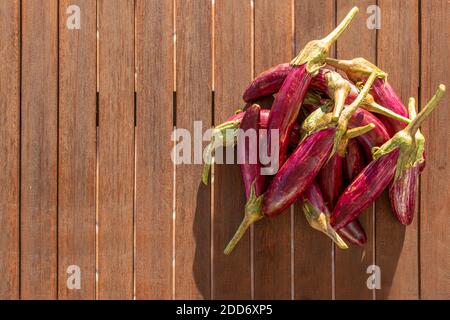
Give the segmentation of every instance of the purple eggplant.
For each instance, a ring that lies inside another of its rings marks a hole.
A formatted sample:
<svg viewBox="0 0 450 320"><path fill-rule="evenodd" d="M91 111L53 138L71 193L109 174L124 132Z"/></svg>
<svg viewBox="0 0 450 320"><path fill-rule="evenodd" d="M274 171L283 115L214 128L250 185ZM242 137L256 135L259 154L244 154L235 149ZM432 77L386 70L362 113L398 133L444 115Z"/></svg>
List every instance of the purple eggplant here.
<svg viewBox="0 0 450 320"><path fill-rule="evenodd" d="M392 209L395 216L400 223L404 225L410 225L412 222L415 214L419 180L419 176L425 166L424 147L425 139L419 129L415 136L415 141L417 148L417 160L413 165L405 170L397 179L393 181L389 189L389 197ZM415 102L414 98L410 98L408 107L411 120L412 120L416 117Z"/></svg>
<svg viewBox="0 0 450 320"><path fill-rule="evenodd" d="M308 188L303 192L299 200L300 205L310 226L315 229L324 233L331 238L338 247L342 249L347 249L348 247L346 243L342 239L331 226L329 220L330 212L324 202L324 200L320 189L316 182L312 182Z"/></svg>
<svg viewBox="0 0 450 320"><path fill-rule="evenodd" d="M258 142L253 143L248 139L246 139L242 142L238 141L240 137L238 133L237 155L238 153L238 163L240 163L241 172L244 184L247 200L250 196L251 188L254 185L256 196L260 195L264 192L265 186L265 176L261 175L261 164L259 163ZM260 118L260 108L258 104L254 104L247 109L240 124L240 128L244 134L248 130L254 130L256 139L259 132Z"/></svg>
<svg viewBox="0 0 450 320"><path fill-rule="evenodd" d="M445 85L440 85L437 92L415 119L410 122L405 128L397 133L389 140L379 148L375 148L373 154L374 159L369 164L355 179L346 189L339 199L337 204L331 216L331 225L338 230L354 219L368 206L375 201L392 180L396 181L407 169L413 166L422 158L423 154L415 142L415 136L420 126L424 120L431 112L435 108L445 92Z"/></svg>
<svg viewBox="0 0 450 320"><path fill-rule="evenodd" d="M272 164L271 167L279 167L285 162L290 133L296 121L302 104L313 78L324 64L325 59L328 55L331 46L339 37L347 27L358 11L354 6L340 24L328 35L324 39L310 41L291 62L293 68L289 73L275 98L269 117L268 128L268 149L270 154L274 143L278 143L278 163ZM275 130L278 130L278 142L272 139Z"/></svg>

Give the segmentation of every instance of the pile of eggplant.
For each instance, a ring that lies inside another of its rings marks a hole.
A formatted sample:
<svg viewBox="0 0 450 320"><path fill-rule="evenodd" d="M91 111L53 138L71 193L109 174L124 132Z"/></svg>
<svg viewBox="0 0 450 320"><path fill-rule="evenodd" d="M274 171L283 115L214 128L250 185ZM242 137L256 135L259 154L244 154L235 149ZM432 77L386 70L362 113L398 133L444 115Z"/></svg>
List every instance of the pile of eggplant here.
<svg viewBox="0 0 450 320"><path fill-rule="evenodd" d="M240 165L247 198L244 218L236 233L225 249L225 254L230 254L250 225L264 218L274 218L295 202L300 203L309 224L331 238L340 249L347 249L349 243L361 246L366 242L366 235L357 217L388 188L393 213L401 224L408 225L412 222L416 208L419 175L425 167L424 137L420 130L420 125L438 103L445 91L445 85L440 85L436 93L417 115L414 98L410 98L407 108L387 80L387 74L376 66L363 58L356 58L352 60L337 60L328 57L330 48L350 23L358 10L355 6L333 32L322 39L310 41L291 62L275 66L257 76L246 89L242 97L247 106L214 129L212 140L207 149L207 160L204 167L202 181L208 183L210 169L217 148L237 145L245 156ZM250 129L265 133L256 135L267 140L267 151L272 152L271 144L277 143L277 170L271 175L262 175L263 165L258 161L249 161L252 154L258 153L258 146L246 141L238 144L238 130L245 131ZM272 96L272 103L270 109L262 109L257 102Z"/></svg>

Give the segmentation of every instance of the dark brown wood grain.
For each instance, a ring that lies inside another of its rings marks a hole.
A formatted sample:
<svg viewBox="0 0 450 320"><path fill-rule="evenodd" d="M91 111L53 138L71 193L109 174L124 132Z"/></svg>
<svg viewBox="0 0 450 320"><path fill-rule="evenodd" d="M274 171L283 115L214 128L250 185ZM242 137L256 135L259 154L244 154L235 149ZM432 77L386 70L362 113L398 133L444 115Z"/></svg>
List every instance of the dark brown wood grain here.
<svg viewBox="0 0 450 320"><path fill-rule="evenodd" d="M20 34L20 1L1 1L0 6L0 125L0 162L1 166L0 175L0 299L19 299L19 184L20 144L20 48L19 44Z"/></svg>
<svg viewBox="0 0 450 320"><path fill-rule="evenodd" d="M294 223L295 229L294 233L295 263L294 265L295 299L301 299L305 300L316 299L332 299L332 243L330 239L323 234L311 228L307 222L302 209L298 204L294 204ZM333 1L323 0L319 1L315 0L307 1L295 1L295 53L299 52L308 42L314 39L320 39L330 32L334 27L335 10ZM318 19L312 12L319 12L322 18ZM332 51L329 55L334 55Z"/></svg>
<svg viewBox="0 0 450 320"><path fill-rule="evenodd" d="M133 299L133 225L134 181L134 40L134 0L103 0L98 2L99 48L99 124L98 141L99 145L98 158L98 241L97 245L98 265L98 277L97 296L101 299Z"/></svg>
<svg viewBox="0 0 450 320"><path fill-rule="evenodd" d="M408 227L402 226L393 216L386 191L376 203L376 264L381 268L381 289L376 291L376 299L415 299L419 298L418 247L418 228L417 219ZM393 86L399 96L406 105L410 96L418 97L419 70L418 15L419 11L418 2L405 0L401 1L382 0L380 4L381 14L381 28L378 34L378 66L389 74L388 80Z"/></svg>
<svg viewBox="0 0 450 320"><path fill-rule="evenodd" d="M209 299L211 295L211 195L210 186L204 186L201 181L202 164L178 164L176 170L175 267L175 299ZM186 129L191 133L192 149L194 145L194 121L200 121L204 131L211 126L212 110L212 52L211 43L212 31L211 0L176 0L176 30L177 34L176 53L176 127ZM194 161L193 151L191 160Z"/></svg>
<svg viewBox="0 0 450 320"><path fill-rule="evenodd" d="M233 235L243 218L245 202L245 191L243 185L239 166L219 164L214 167L214 210L213 265L213 287L212 298L217 299L251 299L250 232L245 235L231 255L224 255L223 250ZM251 17L252 9L249 1L245 2L238 0L217 0L215 4L215 54L214 58L215 78L214 123L218 124L223 122L242 105L242 93L252 78L251 42Z"/></svg>
<svg viewBox="0 0 450 320"><path fill-rule="evenodd" d="M173 295L172 289L173 231L173 182L174 166L170 156L173 144L170 139L173 128L174 50L173 32L174 28L172 1L150 0L152 1L138 0L136 4L137 95L136 154L136 299L171 299Z"/></svg>
<svg viewBox="0 0 450 320"><path fill-rule="evenodd" d="M57 131L58 103L57 98L58 76L57 72L58 58L57 19L58 11L57 2L42 1L27 1L22 3L22 59L21 82L21 263L21 299L53 299L57 297L57 142Z"/></svg>
<svg viewBox="0 0 450 320"><path fill-rule="evenodd" d="M373 231L374 227L374 206L371 206L358 217L367 235L367 242L364 247L351 246L348 250L341 250L335 247L335 298L339 300L344 299L373 299L373 291L367 287L367 278L371 275L366 273L368 267L374 263L374 248L375 236ZM353 6L357 5L360 11L344 33L337 42L336 52L338 59L351 59L357 57L363 57L376 64L376 29L369 29L366 24L369 16L366 12L368 7L377 3L373 0L366 0L357 2L350 0L346 0L337 2L337 21L343 18Z"/></svg>
<svg viewBox="0 0 450 320"><path fill-rule="evenodd" d="M255 291L254 295L255 299L291 299L292 280L291 253L292 240L291 233L291 209L289 208L277 217L272 219L264 219L256 223L254 227L254 265ZM261 0L256 0L254 6L255 15L254 26L254 71L256 75L274 65L289 61L292 57L292 2L288 0L279 1Z"/></svg>
<svg viewBox="0 0 450 320"><path fill-rule="evenodd" d="M68 0L62 0L59 4L59 118L58 213L58 262L59 268L58 279L59 299L93 299L95 295L95 188L96 166L96 4L91 1L79 1L81 24L80 29L68 29L66 23L69 16L66 11L72 2ZM81 276L81 289L70 289L67 285L67 280L70 275L66 272L69 266L76 266L80 268Z"/></svg>
<svg viewBox="0 0 450 320"><path fill-rule="evenodd" d="M426 143L427 163L421 179L420 224L420 279L421 299L450 299L450 257L449 252L450 236L448 224L449 218L448 212L450 200L450 194L448 184L450 180L450 173L448 160L450 156L450 139L448 125L450 118L449 104L450 70L448 60L450 46L449 42L450 34L450 3L445 0L436 1L424 0L421 3L421 22L422 26L421 43L421 102L422 108L435 92L438 85L442 83L446 85L447 91L438 108L424 123L423 132L427 138Z"/></svg>

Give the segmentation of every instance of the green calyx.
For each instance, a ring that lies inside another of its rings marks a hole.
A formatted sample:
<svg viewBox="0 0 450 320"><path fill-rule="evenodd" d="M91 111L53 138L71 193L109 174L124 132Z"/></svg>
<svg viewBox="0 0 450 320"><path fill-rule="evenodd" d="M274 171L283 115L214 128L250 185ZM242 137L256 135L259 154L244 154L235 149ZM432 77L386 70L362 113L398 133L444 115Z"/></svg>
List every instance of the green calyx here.
<svg viewBox="0 0 450 320"><path fill-rule="evenodd" d="M312 75L316 75L319 69L325 65L325 61L328 56L331 45L335 42L347 27L350 23L356 14L360 10L356 7L353 7L347 15L336 28L328 35L324 38L320 40L314 40L309 42L295 58L291 61L291 65L296 66L306 64L306 69L308 73Z"/></svg>
<svg viewBox="0 0 450 320"><path fill-rule="evenodd" d="M237 129L239 128L240 122L239 120L233 120L231 121L225 122L215 127L212 134L211 141L205 149L204 154L204 164L202 172L202 182L206 185L208 185L210 168L213 163L213 159L214 153L216 148L222 147L233 146L236 144L237 136Z"/></svg>
<svg viewBox="0 0 450 320"><path fill-rule="evenodd" d="M417 116L415 116L415 102L414 99L410 99L409 106L411 121L404 129L396 133L393 137L380 147L373 148L372 152L373 158L376 160L398 148L400 149L400 155L397 161L395 179L401 176L403 172L407 169L417 165L424 161L423 155L425 139L419 130L420 126L438 104L444 94L446 89L442 83L435 94Z"/></svg>
<svg viewBox="0 0 450 320"><path fill-rule="evenodd" d="M333 124L331 119L332 101L330 100L326 102L326 103L315 110L304 120L301 127L302 137L305 137L313 133L313 132L328 128Z"/></svg>
<svg viewBox="0 0 450 320"><path fill-rule="evenodd" d="M262 219L263 218L262 207L264 195L256 196L255 186L255 182L253 182L251 188L250 196L245 206L245 214L244 218L233 237L227 245L224 251L226 255L230 254L234 249L249 227L254 223Z"/></svg>
<svg viewBox="0 0 450 320"><path fill-rule="evenodd" d="M371 74L375 72L379 78L387 79L387 74L375 65L363 58L355 58L351 60L341 60L330 58L326 58L326 64L327 64L345 72L351 81L355 82L365 81Z"/></svg>
<svg viewBox="0 0 450 320"><path fill-rule="evenodd" d="M321 232L325 234L341 249L348 249L348 245L344 241L333 228L330 223L329 215L326 214L313 205L307 200L302 203L302 207L306 218L309 224L312 228Z"/></svg>
<svg viewBox="0 0 450 320"><path fill-rule="evenodd" d="M340 115L338 121L337 120L336 132L334 140L333 149L330 155L330 159L338 150L344 136L347 131L348 125L349 120L360 105L364 100L368 93L373 83L378 76L378 72L372 72L366 82L363 88L357 97L350 105L346 106Z"/></svg>
<svg viewBox="0 0 450 320"><path fill-rule="evenodd" d="M332 121L337 122L340 115L345 105L345 102L351 90L350 85L339 73L332 71L326 73L326 78L329 96L333 98L334 102L334 107L332 117Z"/></svg>

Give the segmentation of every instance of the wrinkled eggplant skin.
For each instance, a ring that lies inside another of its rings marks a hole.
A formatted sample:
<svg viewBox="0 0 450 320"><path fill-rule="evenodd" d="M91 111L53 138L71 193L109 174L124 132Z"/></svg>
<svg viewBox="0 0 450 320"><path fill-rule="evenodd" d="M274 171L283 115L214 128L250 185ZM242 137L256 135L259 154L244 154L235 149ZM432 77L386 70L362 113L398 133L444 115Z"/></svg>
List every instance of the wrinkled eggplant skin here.
<svg viewBox="0 0 450 320"><path fill-rule="evenodd" d="M356 138L363 148L365 155L367 159L372 159L372 154L371 149L376 146L380 146L386 142L390 137L385 127L381 121L375 116L371 113L363 109L358 108L351 118L348 124L348 128L352 129L358 127L367 125L371 123L375 124L375 128L365 134L361 135Z"/></svg>
<svg viewBox="0 0 450 320"><path fill-rule="evenodd" d="M389 192L390 202L394 214L400 223L406 226L411 224L413 220L416 209L416 200L418 189L418 180L421 169L419 165L406 169L401 176L390 185Z"/></svg>
<svg viewBox="0 0 450 320"><path fill-rule="evenodd" d="M304 139L299 145L272 180L265 194L263 204L263 213L269 217L275 217L294 202L310 185L317 175L320 169L326 161L331 153L335 132L335 128L329 128L314 133Z"/></svg>
<svg viewBox="0 0 450 320"><path fill-rule="evenodd" d="M371 89L371 93L373 96L375 101L379 104L404 117L408 117L408 113L407 109L390 84L383 79L379 78L375 80ZM379 118L383 123L388 131L391 137L397 132L405 128L406 127L406 123L381 115L378 115Z"/></svg>
<svg viewBox="0 0 450 320"><path fill-rule="evenodd" d="M347 225L343 227L338 230L338 234L343 237L351 243L356 245L359 246L363 246L367 241L367 236L365 232L365 231L357 218L348 223Z"/></svg>
<svg viewBox="0 0 450 320"><path fill-rule="evenodd" d="M289 137L297 118L305 96L310 86L312 76L307 72L305 63L297 67L293 68L285 80L280 90L276 96L270 112L268 124L268 149L270 154L272 143L272 130L279 130L279 167L283 164L286 158L287 148L289 144Z"/></svg>
<svg viewBox="0 0 450 320"><path fill-rule="evenodd" d="M323 197L326 204L331 210L334 208L336 201L337 201L342 190L343 183L343 178L342 174L343 170L343 159L340 155L336 153L328 161L321 169L316 180L318 183L322 192Z"/></svg>
<svg viewBox="0 0 450 320"><path fill-rule="evenodd" d="M389 185L395 174L397 160L399 156L399 150L398 148L376 160L372 160L366 167L345 190L339 199L332 213L330 222L332 226L339 230L355 218L374 201L378 198L384 189Z"/></svg>
<svg viewBox="0 0 450 320"><path fill-rule="evenodd" d="M249 199L251 187L254 181L255 191L257 196L261 195L265 190L265 176L261 176L261 165L259 162L251 164L249 160L251 155L256 155L256 159L259 160L258 153L258 143L254 144L250 143L249 139L245 139L245 143L238 143L238 154L241 158L239 162L245 189L247 199ZM245 132L247 130L254 130L258 132L260 119L260 107L254 103L246 112L240 124L240 128Z"/></svg>
<svg viewBox="0 0 450 320"><path fill-rule="evenodd" d="M364 155L361 148L359 144L355 139L350 139L347 145L347 151L344 160L343 167L344 179L348 184L352 182L360 172L364 169L365 165L365 160Z"/></svg>
<svg viewBox="0 0 450 320"><path fill-rule="evenodd" d="M246 102L251 102L263 97L270 95L279 91L284 81L290 72L294 68L288 63L284 63L275 66L263 72L256 77L246 89L243 95L243 100Z"/></svg>

